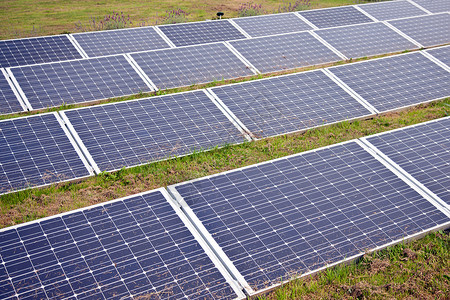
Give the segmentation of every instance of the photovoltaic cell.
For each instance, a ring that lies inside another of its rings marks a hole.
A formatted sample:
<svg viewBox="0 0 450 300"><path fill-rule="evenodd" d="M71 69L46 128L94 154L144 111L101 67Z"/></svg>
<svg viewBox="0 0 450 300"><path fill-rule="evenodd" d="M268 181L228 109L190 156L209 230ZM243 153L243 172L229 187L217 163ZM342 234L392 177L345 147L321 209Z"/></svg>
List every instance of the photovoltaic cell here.
<svg viewBox="0 0 450 300"><path fill-rule="evenodd" d="M20 39L0 41L0 67L4 68L9 67L58 61L82 58L81 54L75 48L66 35L56 35L54 36Z"/></svg>
<svg viewBox="0 0 450 300"><path fill-rule="evenodd" d="M357 93L381 112L397 109L450 96L450 73L418 52L404 55L392 56L391 57L342 66L329 68L329 70Z"/></svg>
<svg viewBox="0 0 450 300"><path fill-rule="evenodd" d="M442 47L429 50L427 52L445 64L450 67L450 46L445 46L447 47Z"/></svg>
<svg viewBox="0 0 450 300"><path fill-rule="evenodd" d="M450 118L448 117L437 121L433 121L418 125L366 138L366 140L375 146L412 176L447 203L450 206Z"/></svg>
<svg viewBox="0 0 450 300"><path fill-rule="evenodd" d="M41 114L43 115L6 120L0 122L0 194L6 193L11 191L73 179L91 175L86 168L54 114Z"/></svg>
<svg viewBox="0 0 450 300"><path fill-rule="evenodd" d="M232 288L176 213L160 189L146 193L109 202L104 204L26 224L10 229L0 230L0 266L1 298L16 299L126 299L135 297L149 299L231 299L236 297Z"/></svg>
<svg viewBox="0 0 450 300"><path fill-rule="evenodd" d="M211 89L217 96L246 127L258 138L285 134L343 120L356 118L372 114L365 107L347 93L321 71L321 70L309 72L232 85L224 86Z"/></svg>
<svg viewBox="0 0 450 300"><path fill-rule="evenodd" d="M129 167L191 153L195 150L209 149L218 146L242 142L245 140L243 136L210 99L204 91L197 91L138 100L66 111L64 112L100 170L115 170L124 167Z"/></svg>
<svg viewBox="0 0 450 300"><path fill-rule="evenodd" d="M70 104L111 98L152 91L151 90L126 59L123 55L70 61L55 63L13 68L11 70L26 97L34 109L58 106L64 104Z"/></svg>
<svg viewBox="0 0 450 300"><path fill-rule="evenodd" d="M450 2L447 0L414 0L412 1L429 11L433 13L444 12L449 12L450 10Z"/></svg>
<svg viewBox="0 0 450 300"><path fill-rule="evenodd" d="M253 75L255 74L229 49L222 43L210 44L168 49L168 50L144 52L131 54L132 57L138 64L145 73L159 89L163 89L186 86L203 83Z"/></svg>
<svg viewBox="0 0 450 300"><path fill-rule="evenodd" d="M223 41L246 38L243 34L236 29L231 23L226 20L219 20L217 21L196 22L162 26L157 27L177 46L183 46L207 43Z"/></svg>
<svg viewBox="0 0 450 300"><path fill-rule="evenodd" d="M450 42L450 14L440 14L438 15L430 15L406 19L391 21L389 23L410 37L424 46L431 46L445 44Z"/></svg>
<svg viewBox="0 0 450 300"><path fill-rule="evenodd" d="M304 17L309 21L319 28L326 28L340 26L363 23L373 22L371 19L355 8L351 6L347 6L343 7L338 7L327 9L311 10L299 12L300 15Z"/></svg>
<svg viewBox="0 0 450 300"><path fill-rule="evenodd" d="M143 27L137 28L115 30L108 30L84 33L74 34L72 35L89 57L103 56L149 50L161 49L170 47L156 31L153 27Z"/></svg>
<svg viewBox="0 0 450 300"><path fill-rule="evenodd" d="M372 16L381 21L388 20L417 16L426 14L426 12L414 5L407 1L388 1L386 2L374 3L362 5L357 6Z"/></svg>
<svg viewBox="0 0 450 300"><path fill-rule="evenodd" d="M333 52L308 32L297 33L266 37L256 38L230 42L231 45L262 73L266 73L271 72L333 62L342 60L343 59Z"/></svg>
<svg viewBox="0 0 450 300"><path fill-rule="evenodd" d="M243 30L253 37L267 36L272 35L302 31L313 29L311 27L298 17L292 13L286 14L278 14L259 16L254 17L236 18L232 20L239 25Z"/></svg>
<svg viewBox="0 0 450 300"><path fill-rule="evenodd" d="M6 114L23 111L23 109L19 102L19 101L10 86L6 78L1 70L0 71L0 114Z"/></svg>
<svg viewBox="0 0 450 300"><path fill-rule="evenodd" d="M362 254L366 251L436 227L450 225L450 219L356 143L351 142L304 153L170 187L180 194L207 230L252 288L257 292L297 275Z"/></svg>
<svg viewBox="0 0 450 300"><path fill-rule="evenodd" d="M316 31L316 33L348 58L355 58L375 55L402 51L409 49L416 49L418 47L384 24L382 23L370 23L368 24L363 24L343 27L320 30Z"/></svg>

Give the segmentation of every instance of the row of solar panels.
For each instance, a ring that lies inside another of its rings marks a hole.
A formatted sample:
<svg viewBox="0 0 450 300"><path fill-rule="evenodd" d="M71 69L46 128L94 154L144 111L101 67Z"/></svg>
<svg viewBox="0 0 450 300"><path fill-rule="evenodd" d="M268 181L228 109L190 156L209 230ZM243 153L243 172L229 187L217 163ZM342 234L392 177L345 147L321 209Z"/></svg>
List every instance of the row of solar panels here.
<svg viewBox="0 0 450 300"><path fill-rule="evenodd" d="M4 68L16 66L83 58L111 55L199 44L264 36L315 29L382 21L450 11L450 6L447 0L419 0L415 1L405 0L313 10L300 12L223 20L127 29L54 36L4 41L0 41L0 67Z"/></svg>
<svg viewBox="0 0 450 300"><path fill-rule="evenodd" d="M416 237L430 231L448 228L450 224L450 117L441 119L327 147L171 186L120 199L1 230L0 235L0 295L2 299L174 299L241 299L274 287L294 276L304 275L360 256L365 253Z"/></svg>
<svg viewBox="0 0 450 300"><path fill-rule="evenodd" d="M248 140L262 138L304 130L341 121L361 118L450 96L450 68L436 57L448 63L450 46L323 69L188 92L69 110L54 113L0 121L0 188L2 193L83 177L106 171L135 166L228 144L237 144Z"/></svg>
<svg viewBox="0 0 450 300"><path fill-rule="evenodd" d="M450 13L442 13L387 22L377 22L320 30L291 33L274 36L175 48L163 50L142 52L19 67L14 67L2 70L0 102L0 113L9 113L105 99L170 88L186 86L218 80L235 78L339 61L345 59L375 55L450 43Z"/></svg>

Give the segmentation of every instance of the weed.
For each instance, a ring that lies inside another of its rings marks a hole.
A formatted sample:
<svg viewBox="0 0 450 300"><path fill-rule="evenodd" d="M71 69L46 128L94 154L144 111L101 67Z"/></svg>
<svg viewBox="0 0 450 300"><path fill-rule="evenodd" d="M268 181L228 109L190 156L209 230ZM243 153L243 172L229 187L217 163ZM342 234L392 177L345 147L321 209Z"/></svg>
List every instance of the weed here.
<svg viewBox="0 0 450 300"><path fill-rule="evenodd" d="M283 1L283 3L279 5L277 12L280 13L292 12L306 10L311 9L311 1L309 0L296 0L294 3L290 2L287 3Z"/></svg>
<svg viewBox="0 0 450 300"><path fill-rule="evenodd" d="M262 8L262 4L256 4L251 1L250 2L242 3L239 8L238 11L238 17L244 17L261 15L268 13Z"/></svg>
<svg viewBox="0 0 450 300"><path fill-rule="evenodd" d="M84 32L93 31L110 30L127 28L132 26L133 24L131 20L129 15L127 16L122 13L124 12L114 12L114 11L110 14L106 15L102 18L91 17L87 24L83 25L81 21L77 22L75 26L76 31L80 31Z"/></svg>
<svg viewBox="0 0 450 300"><path fill-rule="evenodd" d="M161 24L171 24L182 23L186 23L188 20L189 13L181 9L176 9L178 10L172 10L166 11L166 13L161 22Z"/></svg>

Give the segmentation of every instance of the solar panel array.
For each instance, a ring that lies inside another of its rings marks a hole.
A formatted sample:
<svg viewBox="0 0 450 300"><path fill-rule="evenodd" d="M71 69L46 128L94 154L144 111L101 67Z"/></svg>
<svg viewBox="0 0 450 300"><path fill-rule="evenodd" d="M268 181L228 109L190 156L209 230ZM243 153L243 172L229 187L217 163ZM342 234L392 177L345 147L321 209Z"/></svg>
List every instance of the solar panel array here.
<svg viewBox="0 0 450 300"><path fill-rule="evenodd" d="M33 109L38 109L66 104L70 104L105 99L151 91L150 87L144 81L130 64L123 55L106 57L78 60L13 68L10 69L21 89L31 105Z"/></svg>
<svg viewBox="0 0 450 300"><path fill-rule="evenodd" d="M319 64L323 64L342 60L343 59L328 48L307 31L298 33L250 39L229 42L237 51L262 73L266 73L271 72L297 68Z"/></svg>
<svg viewBox="0 0 450 300"><path fill-rule="evenodd" d="M33 187L87 176L91 175L80 157L54 114L40 114L42 115L0 121L0 194L29 187Z"/></svg>
<svg viewBox="0 0 450 300"><path fill-rule="evenodd" d="M303 11L299 12L300 15L304 17L313 24L319 28L324 28L341 26L355 24L372 22L374 21L354 7L350 6L342 6L344 7L339 7L323 9Z"/></svg>
<svg viewBox="0 0 450 300"><path fill-rule="evenodd" d="M430 54L445 64L450 67L450 46L447 46L445 47L436 48L426 51Z"/></svg>
<svg viewBox="0 0 450 300"><path fill-rule="evenodd" d="M412 1L429 11L433 13L445 12L449 12L450 10L450 5L449 1L445 0L414 0Z"/></svg>
<svg viewBox="0 0 450 300"><path fill-rule="evenodd" d="M343 120L370 115L371 112L334 82L321 70L307 72L291 75L213 88L211 90L242 123L257 138L273 136L306 129Z"/></svg>
<svg viewBox="0 0 450 300"><path fill-rule="evenodd" d="M156 31L154 27L143 27L139 28L114 30L108 30L93 32L74 34L72 35L85 52L89 57L102 56L118 54L157 49L170 48L168 44Z"/></svg>
<svg viewBox="0 0 450 300"><path fill-rule="evenodd" d="M208 82L254 75L254 73L228 48L222 43L210 44L168 49L168 50L144 52L131 54L131 56L137 63L144 72L159 89L165 89L179 87Z"/></svg>
<svg viewBox="0 0 450 300"><path fill-rule="evenodd" d="M389 23L425 47L445 44L450 42L450 14L446 14L430 15L406 19L391 21Z"/></svg>
<svg viewBox="0 0 450 300"><path fill-rule="evenodd" d="M407 1L387 1L385 2L375 3L360 5L358 7L377 19L377 20L382 21L423 15L427 13L413 4Z"/></svg>
<svg viewBox="0 0 450 300"><path fill-rule="evenodd" d="M219 20L217 21L210 21L191 23L187 23L171 25L161 26L158 28L177 46L183 46L207 43L223 41L247 38L227 20Z"/></svg>
<svg viewBox="0 0 450 300"><path fill-rule="evenodd" d="M274 35L278 34L296 32L308 30L313 29L308 24L292 13L288 13L286 14L279 14L267 15L252 17L237 18L232 20L236 23L247 33L252 37L256 37Z"/></svg>
<svg viewBox="0 0 450 300"><path fill-rule="evenodd" d="M293 276L316 270L329 264L348 259L355 255L361 255L368 250L391 243L445 224L450 226L450 219L355 142L351 142L309 152L169 187L182 197L208 232L211 238L217 243L255 292L271 287Z"/></svg>
<svg viewBox="0 0 450 300"><path fill-rule="evenodd" d="M450 207L450 117L397 130L366 138L366 140L401 167L409 174L438 196Z"/></svg>
<svg viewBox="0 0 450 300"><path fill-rule="evenodd" d="M12 89L5 75L3 70L1 68L0 77L0 114L6 114L24 111L24 110L18 99Z"/></svg>
<svg viewBox="0 0 450 300"><path fill-rule="evenodd" d="M149 299L234 299L237 295L170 204L166 191L156 190L77 211L30 223L0 232L0 273L2 285L1 295L3 300L10 295L14 299L120 299L138 297Z"/></svg>
<svg viewBox="0 0 450 300"><path fill-rule="evenodd" d="M50 62L74 59L82 58L82 57L78 50L72 44L67 35L56 35L54 36L10 40L0 41L0 67L3 68L17 66Z"/></svg>
<svg viewBox="0 0 450 300"><path fill-rule="evenodd" d="M65 111L63 112L67 117L95 163L101 171L109 171L173 157L191 153L196 150L203 150L227 144L232 144L246 141L242 134L211 100L204 91L196 91L138 100Z"/></svg>
<svg viewBox="0 0 450 300"><path fill-rule="evenodd" d="M417 52L358 63L329 68L330 71L363 98L381 112L397 109L417 104L450 96L450 73L424 56L419 52Z"/></svg>
<svg viewBox="0 0 450 300"><path fill-rule="evenodd" d="M354 25L350 26L319 30L316 33L335 48L349 58L356 58L387 53L397 52L409 49L417 49L418 47L384 24L382 23L367 23L369 24Z"/></svg>

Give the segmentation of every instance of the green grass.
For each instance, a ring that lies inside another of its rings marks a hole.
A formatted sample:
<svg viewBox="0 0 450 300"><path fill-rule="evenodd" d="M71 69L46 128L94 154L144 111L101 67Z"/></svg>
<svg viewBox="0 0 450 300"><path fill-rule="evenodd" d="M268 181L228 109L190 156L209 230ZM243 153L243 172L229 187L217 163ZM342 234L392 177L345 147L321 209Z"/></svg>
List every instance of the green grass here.
<svg viewBox="0 0 450 300"><path fill-rule="evenodd" d="M323 271L315 275L302 277L294 280L266 294L254 298L260 300L314 299L448 299L450 292L450 236L448 231L440 231L426 235L424 238L407 243L401 243L373 253L364 255L361 259L349 264L341 264Z"/></svg>
<svg viewBox="0 0 450 300"><path fill-rule="evenodd" d="M157 1L139 0L98 0L94 1L90 0L1 0L0 5L0 17L3 23L0 23L0 39L5 39L41 35L48 35L72 32L76 30L75 23L80 22L85 24L93 17L103 17L113 11L118 11L130 16L135 25L144 22L150 26L162 20L168 10L181 9L189 13L188 20L195 21L215 18L218 11L225 12L225 18L236 17L240 5L247 0L231 0L227 1L215 0L209 0L205 6L205 1L195 0L186 1L178 0L161 0ZM354 4L354 0L313 0L312 8ZM283 1L265 0L259 0L255 3L261 4L266 11L271 12L275 11Z"/></svg>

